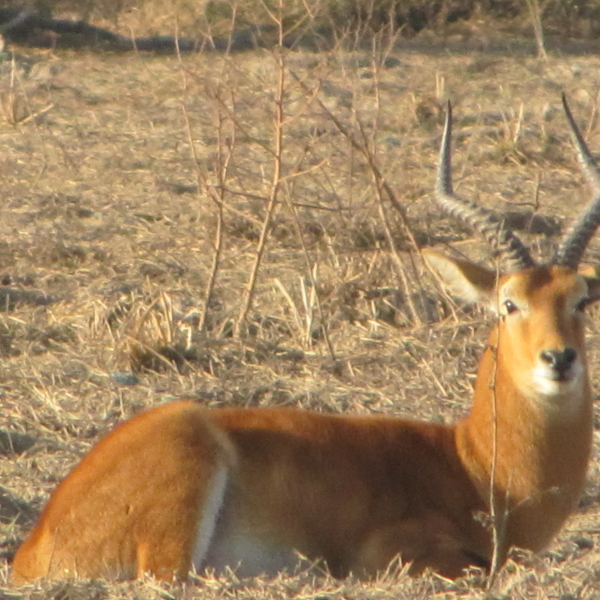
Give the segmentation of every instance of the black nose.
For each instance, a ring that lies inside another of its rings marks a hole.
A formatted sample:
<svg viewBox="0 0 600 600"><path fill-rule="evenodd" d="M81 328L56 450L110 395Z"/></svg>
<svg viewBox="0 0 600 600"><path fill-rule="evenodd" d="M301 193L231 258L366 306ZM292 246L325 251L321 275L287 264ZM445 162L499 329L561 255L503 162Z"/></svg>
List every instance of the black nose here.
<svg viewBox="0 0 600 600"><path fill-rule="evenodd" d="M566 348L563 350L545 350L540 353L540 356L543 361L547 363L555 370L560 373L564 373L573 363L578 355L573 348Z"/></svg>

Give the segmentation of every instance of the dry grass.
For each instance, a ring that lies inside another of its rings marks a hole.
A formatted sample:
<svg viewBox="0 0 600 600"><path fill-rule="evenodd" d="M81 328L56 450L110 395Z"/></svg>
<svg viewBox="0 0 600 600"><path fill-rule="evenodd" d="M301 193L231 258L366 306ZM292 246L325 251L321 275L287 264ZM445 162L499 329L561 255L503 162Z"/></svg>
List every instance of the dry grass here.
<svg viewBox="0 0 600 600"><path fill-rule="evenodd" d="M597 121L600 60L593 56L552 56L544 63L519 55L466 51L428 54L381 42L370 52L285 52L280 151L274 137L281 66L277 52L258 51L228 56L206 53L184 58L39 52L9 57L0 64L0 174L3 191L0 234L0 427L10 432L0 456L0 517L4 560L9 558L52 489L90 445L119 421L149 406L191 395L206 405L288 405L345 413L378 412L449 422L461 417L469 407L472 376L488 327L483 314L453 306L439 294L412 248L410 234L422 245L448 245L475 258L484 254L470 232L441 217L430 201L440 130L441 102L447 94L456 105L456 179L459 192L494 208L515 211L525 229L521 234L545 255L560 225L586 200L559 106L559 92L566 89L592 148L600 149ZM431 575L412 580L393 569L376 582L336 581L313 570L272 580L238 581L234 576L202 577L184 589L148 581L114 586L99 582L9 589L7 562L0 571L1 598L375 598L588 598L598 595L600 463L596 447L588 485L578 511L555 544L541 557L518 557L503 570L490 593L477 574L452 584ZM240 301L246 290L276 179L277 195L247 319L240 323ZM600 390L598 325L591 317L589 342L593 388ZM393 191L407 214L409 233L383 184ZM598 259L600 248L596 242L588 256Z"/></svg>
<svg viewBox="0 0 600 600"><path fill-rule="evenodd" d="M331 33L337 36L347 32L352 36L392 29L409 38L421 35L425 31L446 35L448 28L479 33L494 30L504 39L512 33L540 38L540 25L551 39L585 38L590 41L598 37L599 0L546 0L537 7L538 2L506 0L490 2L474 2L470 0L431 2L427 0L287 0L284 4L285 25L294 30L294 37L303 36L314 43ZM31 3L43 12L63 15L116 29L122 34L139 36L172 34L176 28L185 36L209 38L227 36L233 31L235 37L266 43L273 38L269 13L278 5L277 0L179 0L173 3L162 0L37 0Z"/></svg>

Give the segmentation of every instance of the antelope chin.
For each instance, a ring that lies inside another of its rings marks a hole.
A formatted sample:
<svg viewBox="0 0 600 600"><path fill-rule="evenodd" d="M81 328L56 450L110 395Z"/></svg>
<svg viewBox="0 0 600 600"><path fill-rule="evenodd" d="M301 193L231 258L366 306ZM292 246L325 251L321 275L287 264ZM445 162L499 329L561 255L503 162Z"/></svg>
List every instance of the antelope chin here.
<svg viewBox="0 0 600 600"><path fill-rule="evenodd" d="M584 377L584 369L582 364L577 360L571 367L563 372L559 372L544 364L540 364L533 370L532 377L532 386L536 393L549 397L561 397L567 395L571 395L580 388Z"/></svg>

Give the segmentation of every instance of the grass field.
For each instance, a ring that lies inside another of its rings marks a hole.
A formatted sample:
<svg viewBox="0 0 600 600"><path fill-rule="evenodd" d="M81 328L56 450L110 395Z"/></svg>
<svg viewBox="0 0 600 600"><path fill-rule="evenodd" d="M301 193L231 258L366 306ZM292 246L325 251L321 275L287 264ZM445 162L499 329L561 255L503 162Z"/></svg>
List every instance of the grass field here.
<svg viewBox="0 0 600 600"><path fill-rule="evenodd" d="M455 305L439 291L412 245L445 247L484 260L485 248L461 225L440 216L431 199L445 97L455 106L455 175L458 192L500 211L510 211L513 224L540 256L548 256L559 233L588 198L574 158L559 101L564 89L593 151L599 150L600 59L592 54L552 51L547 62L537 60L524 46L451 39L445 44L423 38L417 42L375 40L370 50L256 50L228 55L211 51L182 57L17 49L0 63L0 177L3 195L0 211L0 517L1 533L0 598L294 598L298 599L469 598L600 598L600 461L597 439L587 487L578 510L553 545L540 556L515 556L491 585L477 574L452 583L431 575L411 580L396 566L375 582L336 581L312 568L274 580L237 580L235 575L200 577L185 588L148 581L112 585L105 582L50 584L14 589L8 585L9 559L52 490L90 446L117 423L145 408L189 396L207 405L285 405L348 413L383 413L450 423L468 411L474 370L490 325L485 314ZM589 321L590 366L594 389L600 394L600 332L592 311ZM600 243L594 242L586 255L592 263L600 257Z"/></svg>

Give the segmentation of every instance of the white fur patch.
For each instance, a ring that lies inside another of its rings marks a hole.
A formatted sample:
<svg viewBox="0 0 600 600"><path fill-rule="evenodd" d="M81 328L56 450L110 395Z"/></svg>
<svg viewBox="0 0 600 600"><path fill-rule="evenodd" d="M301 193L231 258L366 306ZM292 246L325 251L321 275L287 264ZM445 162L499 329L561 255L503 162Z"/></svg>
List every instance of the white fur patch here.
<svg viewBox="0 0 600 600"><path fill-rule="evenodd" d="M553 378L553 372L551 368L544 364L539 364L533 369L532 376L532 387L534 396L542 396L540 400L544 407L551 409L553 411L559 411L563 417L571 413L575 413L579 410L584 397L582 385L584 381L584 367L578 359L572 366L570 376L567 381L560 381Z"/></svg>
<svg viewBox="0 0 600 600"><path fill-rule="evenodd" d="M222 532L215 537L214 543L210 548L205 567L213 568L218 573L225 572L228 568L234 571L238 577L250 577L261 576L274 577L278 573L284 570L292 571L301 562L298 554L291 549L283 547L252 535L240 527L234 527L232 531Z"/></svg>
<svg viewBox="0 0 600 600"><path fill-rule="evenodd" d="M202 568L214 534L219 514L222 508L226 488L228 480L228 467L222 466L215 472L208 485L208 492L201 510L201 517L199 523L196 541L192 559L192 563L195 570L198 571Z"/></svg>

